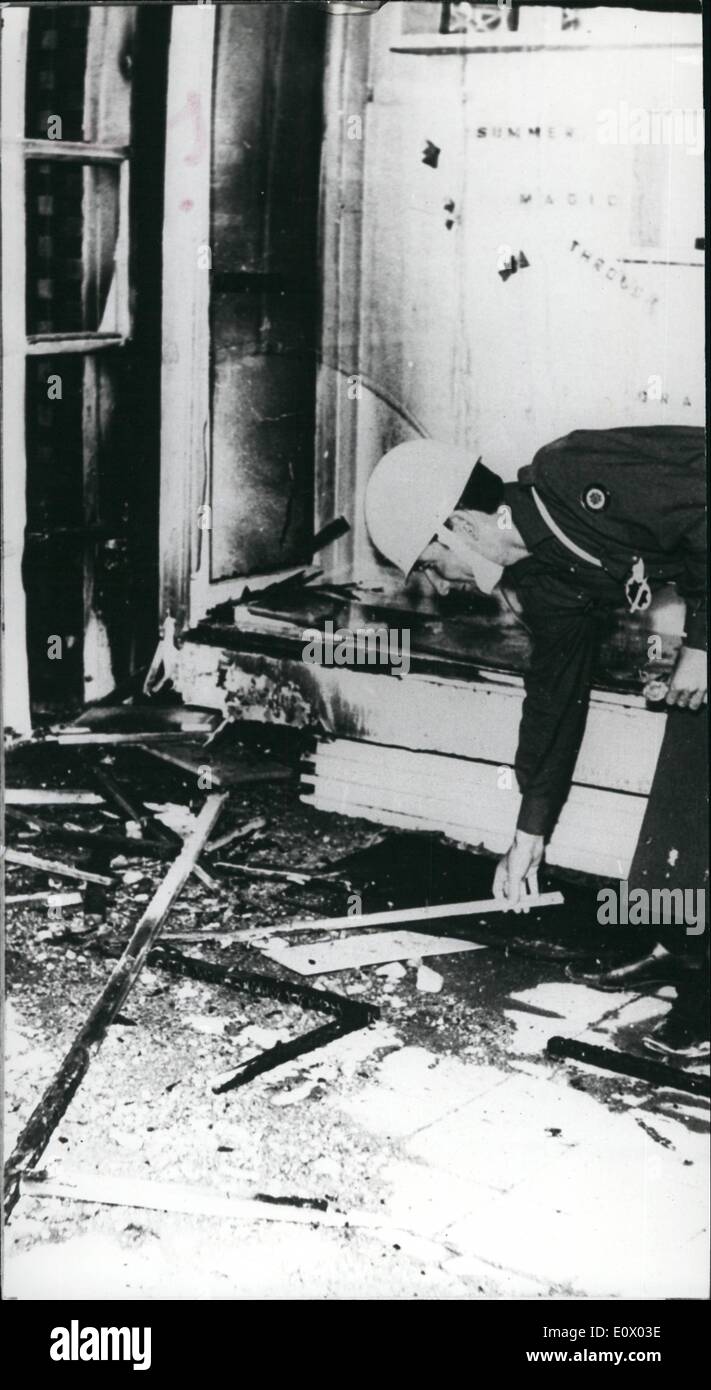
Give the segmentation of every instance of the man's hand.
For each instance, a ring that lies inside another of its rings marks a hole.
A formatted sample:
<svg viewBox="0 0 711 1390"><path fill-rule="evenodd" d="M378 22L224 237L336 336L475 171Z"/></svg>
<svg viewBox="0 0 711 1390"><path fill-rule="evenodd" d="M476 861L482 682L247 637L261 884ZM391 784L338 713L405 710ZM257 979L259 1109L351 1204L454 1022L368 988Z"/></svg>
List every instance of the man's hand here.
<svg viewBox="0 0 711 1390"><path fill-rule="evenodd" d="M495 873L493 887L493 897L506 902L509 906L525 908L525 896L524 881L527 881L531 892L538 893L537 872L543 858L544 846L544 837L517 830L512 845L504 856L499 860Z"/></svg>
<svg viewBox="0 0 711 1390"><path fill-rule="evenodd" d="M707 699L707 653L700 649L683 646L681 650L671 679L666 700L667 705L698 710Z"/></svg>

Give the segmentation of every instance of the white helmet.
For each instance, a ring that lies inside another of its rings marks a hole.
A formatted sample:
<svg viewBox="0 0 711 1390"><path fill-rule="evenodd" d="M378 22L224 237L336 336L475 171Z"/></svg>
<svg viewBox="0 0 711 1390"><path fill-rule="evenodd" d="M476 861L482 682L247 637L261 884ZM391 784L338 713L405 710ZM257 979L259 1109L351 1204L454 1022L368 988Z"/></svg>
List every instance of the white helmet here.
<svg viewBox="0 0 711 1390"><path fill-rule="evenodd" d="M365 500L365 517L371 540L378 550L407 576L429 543L436 537L450 548L460 550L453 532L443 532L444 523L455 509L472 474L475 464L470 453L462 449L429 440L418 440L398 445L386 453L378 462L367 484ZM466 557L479 588L484 592L490 592L501 577L502 568L468 548Z"/></svg>

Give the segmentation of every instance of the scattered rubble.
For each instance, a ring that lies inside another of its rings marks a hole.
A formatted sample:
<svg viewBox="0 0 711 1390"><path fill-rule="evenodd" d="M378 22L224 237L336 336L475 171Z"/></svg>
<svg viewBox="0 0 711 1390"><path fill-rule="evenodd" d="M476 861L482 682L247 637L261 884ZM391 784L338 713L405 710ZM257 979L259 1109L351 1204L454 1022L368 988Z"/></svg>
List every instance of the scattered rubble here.
<svg viewBox="0 0 711 1390"><path fill-rule="evenodd" d="M333 1203L342 1211L378 1212L382 1196L394 1225L395 1205L378 1176L398 1150L378 1129L364 1129L342 1102L385 1086L407 1095L401 1123L426 1124L430 1106L449 1104L477 1078L516 1076L554 1078L561 1106L582 1093L568 1085L570 1067L546 1059L545 1040L567 1028L569 1003L581 990L563 980L563 960L582 948L578 913L564 909L514 931L501 919L489 934L481 923L478 932L489 949L441 957L441 971L408 959L344 971L339 981L338 1010L366 1010L355 1032L342 1031L347 1015L335 1013L327 976L301 981L258 949L259 940L285 946L314 938L288 929L322 927L338 912L339 882L354 882L368 911L402 903L396 888L406 880L396 860L401 839L300 807L287 780L233 791L203 855L215 888L188 878L124 1012L119 1008L102 1048L48 1146L56 1187L35 1198L36 1183L22 1177L26 1249L45 1249L46 1237L73 1238L85 1209L95 1231L108 1230L112 1205L60 1194L64 1176L99 1170L108 1177L145 1178L156 1225L168 1240L160 1182L220 1191L223 1177L250 1174L256 1191ZM106 895L106 921L81 910L91 889L82 888L60 903L62 879L25 865L11 866L8 911L8 971L13 1000L21 1012L25 1041L10 1059L8 1137L13 1142L76 1032L79 1019L110 979L148 893L154 894L180 847L158 838L156 807L181 807L188 827L205 798L193 776L130 747L115 749L111 772L138 814L151 854L95 846L105 859L89 868L110 881L93 887ZM605 1116L625 1116L657 1154L683 1168L685 1183L698 1171L693 1149L680 1149L677 1136L709 1123L706 1098L672 1089L670 1064L663 1061L665 1089L642 1080L625 1083L636 1093L620 1093L620 1078L585 1070L585 1100ZM107 800L78 803L67 826L66 803L40 802L42 820L94 837L125 830L125 815ZM58 789L87 785L74 747L41 754ZM428 847L428 872L447 902L464 895L456 878ZM482 1271L464 1237L449 1241L440 1262ZM249 839L249 865L283 873L285 878L225 873L217 861L238 862ZM541 980L560 981L561 1005L540 1008L530 986ZM401 1221L397 1259L413 1259L425 1234L421 1223L411 1223L411 1252ZM559 1145L552 1129L569 1130L566 1109L541 1118L547 1145ZM32 783L31 748L17 755L19 782ZM478 892L477 864L462 854L463 878ZM444 982L437 994L417 987L422 969ZM32 846L50 855L50 831L39 825ZM392 1122L395 1110L387 1099L378 1114L377 1125ZM546 960L524 951L545 934ZM522 993L531 1000L531 1011L510 1015ZM410 902L428 901L415 874ZM212 1237L195 1226L195 1239L206 1252ZM428 1283L434 1278L433 1247L427 1257ZM463 1271L460 1296L472 1297ZM14 1214L10 1239L20 1241ZM408 1166L430 1173L419 1158ZM254 975L270 983L261 994ZM421 1065L405 1055L420 1049ZM39 943L38 924L51 930ZM10 837L22 827L9 822Z"/></svg>

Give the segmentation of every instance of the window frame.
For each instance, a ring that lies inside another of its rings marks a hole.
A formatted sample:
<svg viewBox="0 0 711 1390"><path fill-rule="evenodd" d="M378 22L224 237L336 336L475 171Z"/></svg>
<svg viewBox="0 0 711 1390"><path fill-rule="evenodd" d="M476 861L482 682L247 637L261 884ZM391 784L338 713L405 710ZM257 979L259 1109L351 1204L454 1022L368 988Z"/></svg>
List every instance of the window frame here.
<svg viewBox="0 0 711 1390"><path fill-rule="evenodd" d="M21 144L25 172L29 159L49 163L70 163L81 166L96 165L119 168L119 218L114 260L117 294L117 331L84 330L80 332L56 332L27 334L25 321L25 353L29 356L70 353L90 353L125 345L131 338L130 232L129 219L130 195L130 147L91 141L68 141L23 137ZM27 231L26 203L23 225ZM28 249L25 244L25 263Z"/></svg>

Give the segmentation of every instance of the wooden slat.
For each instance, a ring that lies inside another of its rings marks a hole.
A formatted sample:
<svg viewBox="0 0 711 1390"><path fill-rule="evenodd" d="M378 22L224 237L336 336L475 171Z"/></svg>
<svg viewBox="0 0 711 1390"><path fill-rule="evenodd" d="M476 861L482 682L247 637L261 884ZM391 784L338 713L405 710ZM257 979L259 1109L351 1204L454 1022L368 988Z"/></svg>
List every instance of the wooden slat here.
<svg viewBox="0 0 711 1390"><path fill-rule="evenodd" d="M37 856L31 853L6 847L4 855L6 861L17 866L36 870L47 874L77 879L87 882L108 886L114 884L114 879L108 876L89 871L79 866L67 864Z"/></svg>
<svg viewBox="0 0 711 1390"><path fill-rule="evenodd" d="M339 742L320 746L312 760L314 770L302 773L302 781L316 785L323 779L340 782L358 792L359 787L386 793L394 792L425 805L429 799L460 804L466 810L472 799L485 800L487 817L494 827L509 826L512 810L517 814L521 798L511 773L511 786L500 786L501 770L493 764L354 743L345 746ZM600 796L605 797L608 811L614 810L615 818L624 822L630 820L636 825L647 799L616 792L573 784L570 794L576 806L595 812L601 808Z"/></svg>
<svg viewBox="0 0 711 1390"><path fill-rule="evenodd" d="M65 747L89 747L154 744L177 742L184 742L189 730L170 730L139 732L115 732L109 729L98 731L76 727L71 730L39 736L28 741L32 746L50 744ZM195 733L204 733L206 729L202 725Z"/></svg>
<svg viewBox="0 0 711 1390"><path fill-rule="evenodd" d="M365 772L354 773L347 765L340 772L324 769L312 778L303 776L304 787L312 786L317 795L327 787L338 787L343 814L357 814L349 807L364 803L397 811L411 812L432 823L443 821L453 822L467 829L467 839L495 850L502 841L510 844L521 802L518 790L501 791L496 784L496 770L484 765L471 764L471 774L464 781L454 768L450 785L423 777L407 779L394 775L389 779L387 764L369 780ZM628 849L631 854L638 836L646 802L623 794L582 788L572 788L554 834L553 853L574 849L570 816L578 827L585 826L583 849L612 853L622 861Z"/></svg>
<svg viewBox="0 0 711 1390"><path fill-rule="evenodd" d="M629 798L637 818L629 818L622 834L614 816L614 793L600 792L596 811L594 806L583 813L571 794L558 826L547 848L547 863L602 877L626 878L637 840L645 802L640 798ZM457 820L444 808L439 816L427 802L426 809L406 799L370 797L356 798L347 784L319 783L313 794L302 796L303 800L317 809L411 830L440 832L457 841L494 854L503 854L509 846L515 826L514 813L508 830L492 830L487 821L485 806L469 807L469 818ZM609 843L590 843L590 836L601 823L610 826Z"/></svg>
<svg viewBox="0 0 711 1390"><path fill-rule="evenodd" d="M27 788L5 788L3 793L5 804L9 806L57 805L62 806L82 805L99 806L104 804L104 798L97 793L89 791L66 791L41 788L37 789Z"/></svg>
<svg viewBox="0 0 711 1390"><path fill-rule="evenodd" d="M490 810L491 802L485 791L471 797L417 797L402 791L353 786L350 782L324 780L315 783L314 790L317 802L325 795L332 800L337 797L341 815L358 815L363 807L378 808L410 815L434 829L445 824L458 827L464 840L496 852L508 847L513 835L520 799L512 792L510 801L496 803L502 813L495 820ZM587 799L576 794L580 789L572 789L549 846L549 854L566 856L580 844L581 851L614 855L616 863L623 862L627 851L631 854L642 822L645 803L641 798L624 798L619 802L615 793L600 792Z"/></svg>
<svg viewBox="0 0 711 1390"><path fill-rule="evenodd" d="M318 749L326 758L338 753L356 760L369 758L368 747L383 743L397 756L397 748L403 749L403 762L412 752L453 754L457 761L471 760L513 767L518 740L524 691L491 687L485 692L476 687L429 681L427 687L427 710L417 708L418 728L429 718L428 740L415 744L411 737L408 682L402 683L397 697L379 723L390 736L322 741ZM640 794L649 792L663 738L666 716L642 709L609 704L604 698L592 699L584 740L573 774L573 783ZM401 709L403 725L397 734ZM453 758L445 760L450 768ZM424 704L424 691L419 700Z"/></svg>
<svg viewBox="0 0 711 1390"><path fill-rule="evenodd" d="M262 932L258 929L249 935L256 938L271 933L281 936L285 932L362 931L380 926L389 927L394 925L436 921L514 911L506 902L493 898L479 900L404 908L336 917L288 922L280 922ZM565 899L560 891L538 894L527 894L523 900L527 909L534 910L544 907L563 905Z"/></svg>
<svg viewBox="0 0 711 1390"><path fill-rule="evenodd" d="M27 139L22 142L22 148L25 158L66 162L78 162L96 164L120 164L128 158L129 150L127 146L98 145L90 142L68 141L43 139Z"/></svg>
<svg viewBox="0 0 711 1390"><path fill-rule="evenodd" d="M107 349L113 349L122 344L125 340L121 334L108 333L84 334L44 334L32 335L27 339L26 356L37 356L79 354L95 354Z"/></svg>
<svg viewBox="0 0 711 1390"><path fill-rule="evenodd" d="M43 902L49 907L79 906L84 901L80 891L63 893L55 890L47 890L41 892L21 894L4 895L4 905L37 902Z"/></svg>

